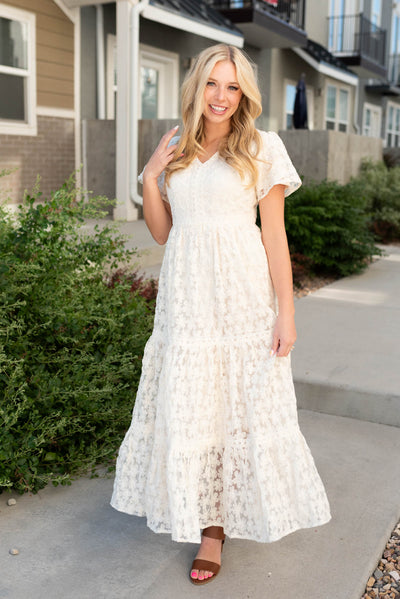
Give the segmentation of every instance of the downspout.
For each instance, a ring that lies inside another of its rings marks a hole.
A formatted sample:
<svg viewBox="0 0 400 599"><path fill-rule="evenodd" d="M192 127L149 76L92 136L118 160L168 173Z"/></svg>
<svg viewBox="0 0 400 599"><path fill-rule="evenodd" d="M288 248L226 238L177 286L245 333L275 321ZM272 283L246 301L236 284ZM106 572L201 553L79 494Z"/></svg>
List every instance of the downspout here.
<svg viewBox="0 0 400 599"><path fill-rule="evenodd" d="M97 115L98 119L105 119L105 66L104 43L104 24L103 5L96 5L96 44L97 66Z"/></svg>
<svg viewBox="0 0 400 599"><path fill-rule="evenodd" d="M148 0L142 0L132 6L130 27L131 31L131 37L130 90L130 117L129 121L130 133L130 197L132 201L137 204L143 205L143 198L137 193L138 161L138 122L139 116L138 93L137 87L140 83L139 62L139 23L140 15L148 5Z"/></svg>

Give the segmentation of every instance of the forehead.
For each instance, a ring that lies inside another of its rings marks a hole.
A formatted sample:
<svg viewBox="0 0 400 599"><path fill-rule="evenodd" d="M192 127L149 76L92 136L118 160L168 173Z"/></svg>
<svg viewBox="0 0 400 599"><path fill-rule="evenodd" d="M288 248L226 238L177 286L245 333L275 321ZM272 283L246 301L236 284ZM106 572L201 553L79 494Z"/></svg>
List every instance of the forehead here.
<svg viewBox="0 0 400 599"><path fill-rule="evenodd" d="M237 77L236 68L234 64L227 60L223 60L225 61L220 61L215 64L210 74L210 78L217 79L223 81L227 81L232 82L237 81Z"/></svg>

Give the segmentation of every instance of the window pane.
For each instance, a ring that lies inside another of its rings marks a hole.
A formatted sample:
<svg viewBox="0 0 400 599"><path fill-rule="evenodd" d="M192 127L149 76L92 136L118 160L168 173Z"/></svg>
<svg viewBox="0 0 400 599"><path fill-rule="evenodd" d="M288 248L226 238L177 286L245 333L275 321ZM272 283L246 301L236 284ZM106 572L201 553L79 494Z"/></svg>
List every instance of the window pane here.
<svg viewBox="0 0 400 599"><path fill-rule="evenodd" d="M389 109L388 123L388 127L391 131L393 128L393 116L394 110L392 106L390 106Z"/></svg>
<svg viewBox="0 0 400 599"><path fill-rule="evenodd" d="M11 75L0 73L0 89L3 91L0 94L0 119L8 119L12 120L25 121L25 77Z"/></svg>
<svg viewBox="0 0 400 599"><path fill-rule="evenodd" d="M366 127L369 127L371 123L371 111L370 109L366 109L365 118L365 123Z"/></svg>
<svg viewBox="0 0 400 599"><path fill-rule="evenodd" d="M141 67L141 87L142 109L142 119L156 119L158 115L158 72L155 68Z"/></svg>
<svg viewBox="0 0 400 599"><path fill-rule="evenodd" d="M336 88L332 86L328 86L327 89L327 109L326 107L327 118L331 118L335 119L336 113Z"/></svg>
<svg viewBox="0 0 400 599"><path fill-rule="evenodd" d="M400 131L400 109L396 109L396 123L395 128L397 133L399 133Z"/></svg>
<svg viewBox="0 0 400 599"><path fill-rule="evenodd" d="M296 91L296 87L293 85L288 84L287 86L286 84L286 112L289 113L293 113Z"/></svg>
<svg viewBox="0 0 400 599"><path fill-rule="evenodd" d="M339 128L338 126L339 131L344 132L348 131L347 130L347 125L345 124L339 124Z"/></svg>
<svg viewBox="0 0 400 599"><path fill-rule="evenodd" d="M339 120L347 122L348 118L348 95L349 97L348 91L344 90L340 90L339 93Z"/></svg>
<svg viewBox="0 0 400 599"><path fill-rule="evenodd" d="M326 129L330 130L334 130L335 128L335 123L331 121L327 121L326 124Z"/></svg>
<svg viewBox="0 0 400 599"><path fill-rule="evenodd" d="M27 23L25 23L0 17L0 65L24 69L27 69Z"/></svg>

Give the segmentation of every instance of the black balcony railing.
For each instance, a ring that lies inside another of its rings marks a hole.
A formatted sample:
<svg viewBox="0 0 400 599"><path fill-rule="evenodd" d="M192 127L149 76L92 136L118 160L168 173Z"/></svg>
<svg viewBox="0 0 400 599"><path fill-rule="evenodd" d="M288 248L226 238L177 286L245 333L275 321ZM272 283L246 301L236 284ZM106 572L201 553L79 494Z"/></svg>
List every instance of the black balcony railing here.
<svg viewBox="0 0 400 599"><path fill-rule="evenodd" d="M348 15L333 17L329 17L329 50L335 54L345 56L363 56L380 65L385 65L385 55L386 31L376 25L370 21L361 14L357 15Z"/></svg>
<svg viewBox="0 0 400 599"><path fill-rule="evenodd" d="M208 4L219 10L252 9L256 9L270 14L300 29L304 29L305 0L207 0Z"/></svg>

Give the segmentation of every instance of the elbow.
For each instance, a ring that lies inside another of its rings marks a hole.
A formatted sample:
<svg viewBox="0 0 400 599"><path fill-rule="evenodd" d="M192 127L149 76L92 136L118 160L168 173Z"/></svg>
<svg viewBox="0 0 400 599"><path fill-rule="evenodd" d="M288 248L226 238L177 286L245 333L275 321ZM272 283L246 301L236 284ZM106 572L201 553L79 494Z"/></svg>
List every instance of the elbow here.
<svg viewBox="0 0 400 599"><path fill-rule="evenodd" d="M153 238L156 242L157 244L162 246L163 245L167 242L169 234L169 230L167 234L161 233L151 233Z"/></svg>

